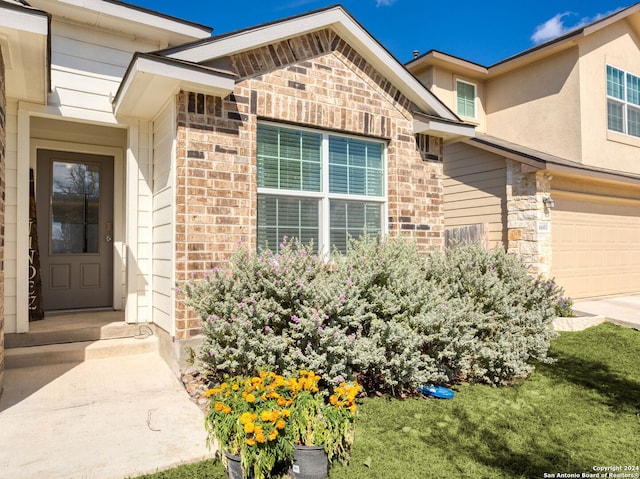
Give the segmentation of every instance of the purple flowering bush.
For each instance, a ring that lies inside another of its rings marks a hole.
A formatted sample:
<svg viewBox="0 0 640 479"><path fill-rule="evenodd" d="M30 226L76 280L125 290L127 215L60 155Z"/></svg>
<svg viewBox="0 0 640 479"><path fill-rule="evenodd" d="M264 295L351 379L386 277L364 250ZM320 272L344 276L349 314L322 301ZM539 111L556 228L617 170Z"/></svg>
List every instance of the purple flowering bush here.
<svg viewBox="0 0 640 479"><path fill-rule="evenodd" d="M316 371L328 385L355 378L369 390L380 390L398 393L425 383L467 381L501 384L529 374L531 359L545 360L552 333L550 324L561 290L550 282L531 278L519 260L498 250L488 252L477 246L462 247L426 258L419 254L415 244L403 239L380 240L365 238L351 243L348 254L333 253L329 259L318 258L313 247L288 240L282 243L277 254L267 250L255 254L239 249L225 272L216 270L204 280L190 282L182 288L187 302L203 319L204 339L198 357L207 374L219 380L227 376L256 374L263 369L286 375L303 369Z"/></svg>

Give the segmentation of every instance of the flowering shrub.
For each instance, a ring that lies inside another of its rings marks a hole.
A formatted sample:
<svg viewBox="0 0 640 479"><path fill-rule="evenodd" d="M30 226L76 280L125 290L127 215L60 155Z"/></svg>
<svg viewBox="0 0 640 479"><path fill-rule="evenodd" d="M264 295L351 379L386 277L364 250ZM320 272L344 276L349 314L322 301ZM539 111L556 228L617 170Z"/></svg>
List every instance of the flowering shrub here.
<svg viewBox="0 0 640 479"><path fill-rule="evenodd" d="M299 374L286 378L273 372L262 371L255 377L235 377L206 392L210 401L206 422L210 443L215 439L226 451L240 456L243 469L252 472L256 479L270 477L271 471L278 468L284 470L291 462L294 444L324 446L330 460L347 457L352 443L357 407L354 400L361 388L356 384L349 385L344 383L335 388L330 396L327 391L322 391L318 384L320 377L313 372L302 370Z"/></svg>
<svg viewBox="0 0 640 479"><path fill-rule="evenodd" d="M205 337L199 357L208 374L219 379L240 374L255 374L263 369L271 369L280 374L291 374L301 369L314 370L325 383L336 385L355 377L369 390L388 390L398 393L405 389L432 382L469 381L502 384L530 373L532 359L544 361L553 334L549 326L562 291L551 282L532 278L518 259L501 250L487 251L473 244L423 258L413 243L403 239L383 241L366 238L351 243L347 256L336 252L326 261L317 257L310 248L294 242L283 242L277 255L265 250L256 255L241 250L236 253L228 271L214 271L206 280L191 282L183 287L188 303L202 317Z"/></svg>

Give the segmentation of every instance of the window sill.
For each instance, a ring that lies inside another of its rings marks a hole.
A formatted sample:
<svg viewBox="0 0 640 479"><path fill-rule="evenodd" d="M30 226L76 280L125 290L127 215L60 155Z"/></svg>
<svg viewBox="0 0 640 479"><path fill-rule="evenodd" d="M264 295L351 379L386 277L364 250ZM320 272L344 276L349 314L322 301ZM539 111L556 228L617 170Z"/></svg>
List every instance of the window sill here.
<svg viewBox="0 0 640 479"><path fill-rule="evenodd" d="M636 147L640 147L640 137L636 137L616 132L611 130L607 130L607 140L610 141Z"/></svg>

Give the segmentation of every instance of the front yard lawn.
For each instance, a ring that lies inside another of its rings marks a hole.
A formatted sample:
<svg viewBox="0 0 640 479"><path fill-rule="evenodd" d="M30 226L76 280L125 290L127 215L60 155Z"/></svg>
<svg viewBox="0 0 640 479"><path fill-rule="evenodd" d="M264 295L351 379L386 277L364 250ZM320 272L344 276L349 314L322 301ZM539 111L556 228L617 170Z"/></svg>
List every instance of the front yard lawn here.
<svg viewBox="0 0 640 479"><path fill-rule="evenodd" d="M550 355L558 360L553 364L538 364L531 377L511 387L496 387L460 385L453 400L368 398L362 401L351 460L349 466L335 465L330 470L331 479L415 479L427 477L498 478L541 478L559 474L597 473L595 467L618 466L640 467L640 332L607 323L578 333L564 333L552 342ZM146 479L225 478L224 470L219 462L209 461L140 477ZM638 469L625 472L637 475Z"/></svg>

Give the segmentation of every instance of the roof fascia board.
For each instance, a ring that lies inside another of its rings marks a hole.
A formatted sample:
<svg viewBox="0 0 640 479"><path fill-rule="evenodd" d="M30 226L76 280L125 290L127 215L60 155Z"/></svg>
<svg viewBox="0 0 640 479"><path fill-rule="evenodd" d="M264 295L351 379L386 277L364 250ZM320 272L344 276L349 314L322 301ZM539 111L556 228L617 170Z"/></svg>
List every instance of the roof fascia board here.
<svg viewBox="0 0 640 479"><path fill-rule="evenodd" d="M447 67L455 66L459 69L467 71L474 76L483 76L487 75L488 71L487 67L478 64L446 53L435 50L432 50L405 64L406 68L412 71L416 71L425 66L432 66L447 65Z"/></svg>
<svg viewBox="0 0 640 479"><path fill-rule="evenodd" d="M199 66L150 55L137 53L132 60L113 102L114 112L117 116L125 110L125 116L139 116L152 118L155 112L150 112L146 109L136 114L134 106L146 102L155 104L160 108L170 96L174 95L181 89L200 92L223 97L232 91L235 85L235 79L233 75ZM162 82L163 87L157 91L151 88L151 82L154 80ZM139 87L149 85L148 89Z"/></svg>
<svg viewBox="0 0 640 479"><path fill-rule="evenodd" d="M194 45L187 49L174 50L167 53L168 57L198 63L256 48L326 28L331 28L352 47L362 55L383 75L397 87L415 104L422 110L436 114L450 120L459 121L459 119L409 72L357 22L340 7L334 7L285 20L237 32Z"/></svg>
<svg viewBox="0 0 640 479"><path fill-rule="evenodd" d="M160 31L169 32L182 38L197 39L205 38L211 36L212 28L183 20L122 2L116 2L109 0L57 0L53 2L41 0L32 0L38 7L45 8L55 16L59 15L78 20L86 19L88 15L93 15L92 20L97 26L103 18L112 17L131 24L132 28L136 24Z"/></svg>
<svg viewBox="0 0 640 479"><path fill-rule="evenodd" d="M475 136L475 127L469 124L447 121L432 117L428 117L423 115L414 115L413 128L414 126L414 134L424 134L438 136L444 139L445 144L466 140Z"/></svg>

